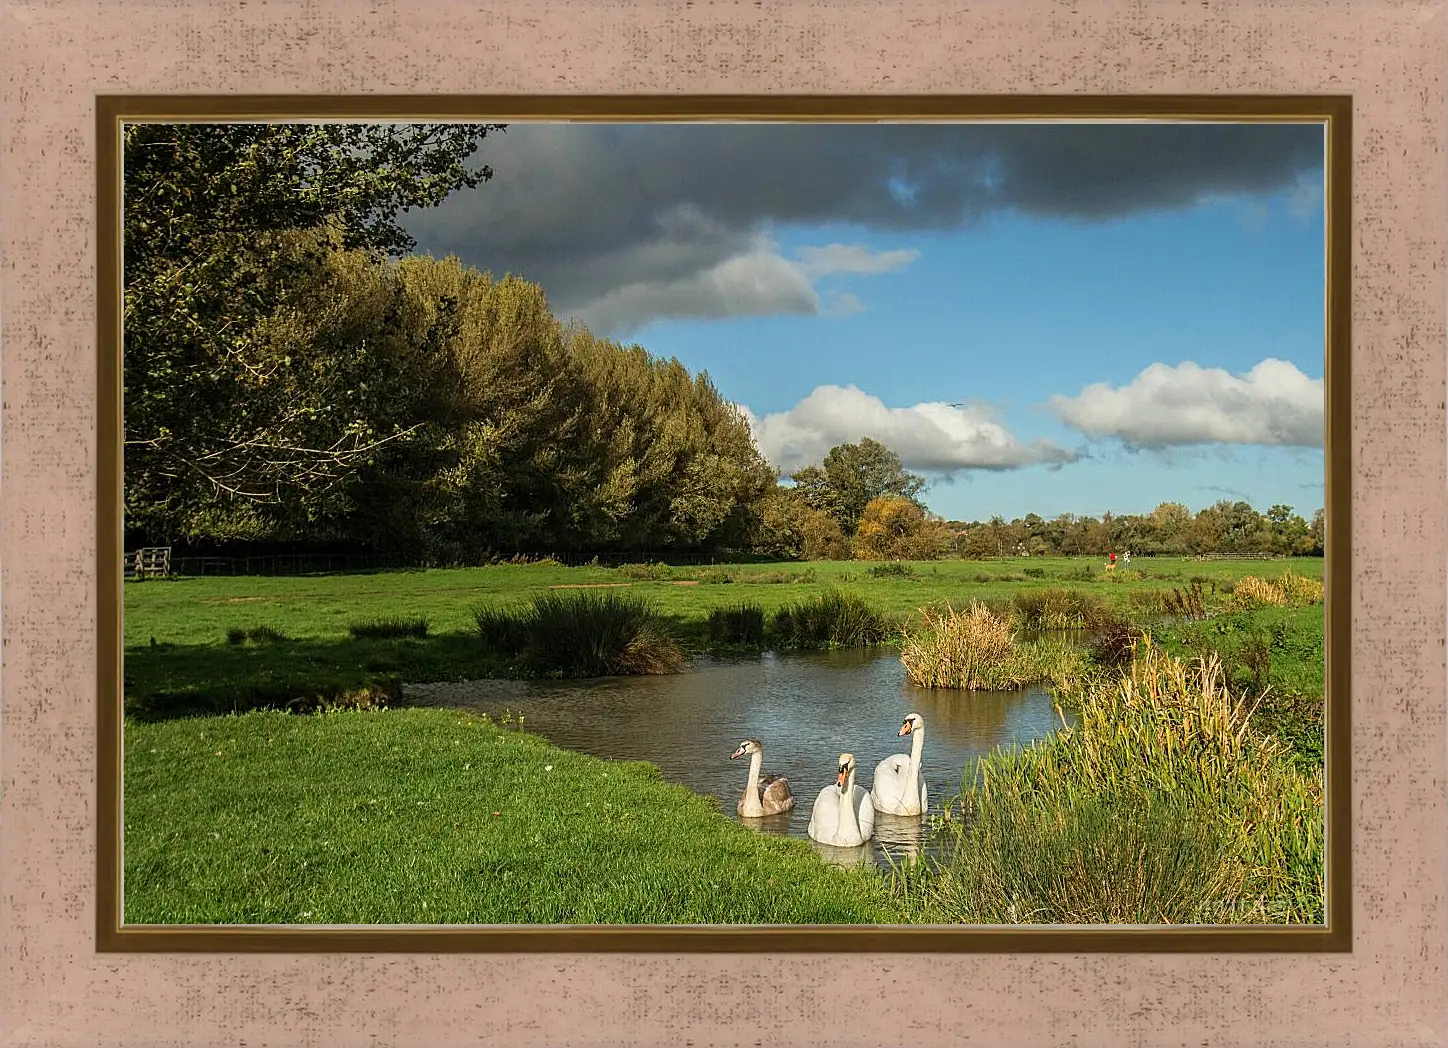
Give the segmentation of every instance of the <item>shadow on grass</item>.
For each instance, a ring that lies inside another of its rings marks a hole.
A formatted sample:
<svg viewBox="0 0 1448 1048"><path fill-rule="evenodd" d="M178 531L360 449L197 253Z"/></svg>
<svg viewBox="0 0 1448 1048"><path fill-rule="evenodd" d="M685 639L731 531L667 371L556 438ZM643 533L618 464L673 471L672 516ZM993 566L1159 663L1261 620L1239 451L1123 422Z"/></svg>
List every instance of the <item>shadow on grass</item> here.
<svg viewBox="0 0 1448 1048"><path fill-rule="evenodd" d="M270 709L306 713L335 708L376 708L400 701L402 684L468 679L499 678L514 679L531 675L519 663L490 648L473 632L385 638L316 637L265 639L229 643L224 635L211 644L130 645L124 650L124 714L139 721L150 722ZM660 615L690 656L705 649L704 623L678 615Z"/></svg>
<svg viewBox="0 0 1448 1048"><path fill-rule="evenodd" d="M125 714L143 722L267 709L307 712L330 708L367 708L389 704L400 699L402 683L516 675L507 664L485 648L474 635L456 633L420 638L354 639L350 637L288 639L231 645L219 638L217 644L130 646L124 652Z"/></svg>

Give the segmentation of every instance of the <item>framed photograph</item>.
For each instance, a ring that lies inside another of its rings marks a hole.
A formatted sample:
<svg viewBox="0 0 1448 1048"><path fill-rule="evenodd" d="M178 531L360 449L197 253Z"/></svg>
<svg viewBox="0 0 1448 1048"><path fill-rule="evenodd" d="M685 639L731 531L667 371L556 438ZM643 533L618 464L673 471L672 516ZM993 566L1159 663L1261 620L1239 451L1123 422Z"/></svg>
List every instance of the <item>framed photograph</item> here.
<svg viewBox="0 0 1448 1048"><path fill-rule="evenodd" d="M453 120L414 121L439 101L388 100L368 119L270 101L100 99L97 131L102 435L101 609L100 746L121 775L100 797L98 904L102 948L207 948L368 929L358 947L698 949L759 939L786 951L848 941L873 950L1076 948L1103 929L1144 949L1350 949L1348 610L1349 388L1350 99L1344 98L452 99Z"/></svg>
<svg viewBox="0 0 1448 1048"><path fill-rule="evenodd" d="M0 487L2 1043L756 1043L1042 1043L1442 1043L1444 964L1445 320L1442 5L1327 13L1251 6L1151 13L1024 4L994 11L656 8L373 12L327 2L298 12L7 9L0 170Z"/></svg>

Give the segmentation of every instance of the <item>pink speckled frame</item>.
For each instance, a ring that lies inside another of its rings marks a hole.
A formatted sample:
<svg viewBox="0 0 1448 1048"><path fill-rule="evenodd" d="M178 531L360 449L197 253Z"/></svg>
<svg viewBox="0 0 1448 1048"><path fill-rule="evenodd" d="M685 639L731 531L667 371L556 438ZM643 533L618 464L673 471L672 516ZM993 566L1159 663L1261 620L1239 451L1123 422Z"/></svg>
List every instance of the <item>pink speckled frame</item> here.
<svg viewBox="0 0 1448 1048"><path fill-rule="evenodd" d="M1159 1043L1442 1044L1445 1038L1444 555L1444 265L1448 212L1444 165L1444 4L1398 3L1319 11L1304 5L1229 3L1148 9L1137 3L1018 3L971 11L924 0L908 9L876 4L450 4L378 12L340 1L280 4L10 3L0 15L4 47L0 198L3 419L0 764L0 918L4 923L0 1032L4 1044L447 1043L464 1038L510 1044L869 1044L904 1035L919 1044ZM508 954L152 955L96 953L96 580L95 111L97 93L456 93L483 90L521 96L544 93L1237 93L1353 96L1352 584L1353 952L1349 954L1210 955L1009 954L920 958L898 953L823 956Z"/></svg>

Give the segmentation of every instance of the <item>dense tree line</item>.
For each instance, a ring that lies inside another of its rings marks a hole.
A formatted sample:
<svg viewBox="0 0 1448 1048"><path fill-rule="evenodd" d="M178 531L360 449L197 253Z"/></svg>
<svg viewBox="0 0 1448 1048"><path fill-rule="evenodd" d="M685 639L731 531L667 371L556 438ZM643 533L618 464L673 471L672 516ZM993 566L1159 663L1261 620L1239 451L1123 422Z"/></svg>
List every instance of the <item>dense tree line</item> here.
<svg viewBox="0 0 1448 1048"><path fill-rule="evenodd" d="M537 284L475 272L452 259L400 256L415 245L394 220L401 210L438 203L452 189L485 181L489 170L464 164L490 128L231 125L137 125L125 139L125 520L130 544L211 541L320 543L435 562L467 561L518 550L691 549L748 545L757 527L760 502L776 484L740 413L720 397L706 376L558 322Z"/></svg>
<svg viewBox="0 0 1448 1048"><path fill-rule="evenodd" d="M1322 556L1324 548L1324 510L1318 509L1308 521L1288 505L1276 504L1261 514L1245 501L1222 500L1193 514L1183 503L1163 502L1148 514L1088 516L1062 515L1048 520L1033 513L1008 522L998 516L986 521L951 522L957 554L972 558L1024 555L1099 555L1126 550L1140 555L1195 555L1205 553L1266 553L1291 556Z"/></svg>

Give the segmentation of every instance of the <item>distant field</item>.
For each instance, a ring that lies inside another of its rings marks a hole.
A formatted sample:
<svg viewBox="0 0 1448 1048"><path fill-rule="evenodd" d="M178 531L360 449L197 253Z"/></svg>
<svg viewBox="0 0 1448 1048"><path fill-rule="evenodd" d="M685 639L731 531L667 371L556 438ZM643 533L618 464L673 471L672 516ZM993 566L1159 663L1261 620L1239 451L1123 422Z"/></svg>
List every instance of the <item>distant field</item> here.
<svg viewBox="0 0 1448 1048"><path fill-rule="evenodd" d="M1001 598L1048 587L1067 587L1093 593L1125 612L1133 592L1185 589L1198 579L1207 593L1250 574L1276 577L1286 569L1321 579L1322 560L1242 561L1139 558L1109 574L1098 557L921 562L904 565L905 574L873 574L868 562L823 562L708 567L505 565L471 568L284 577L192 577L126 582L124 632L127 709L167 716L183 712L214 713L286 703L294 698L358 688L388 673L410 682L505 676L511 671L476 642L471 612L474 607L505 605L554 588L610 586L651 600L689 644L702 647L709 610L749 601L769 614L786 604L808 599L832 585L860 594L882 614L900 619L931 602ZM391 639L354 639L348 626L377 619L426 618L428 636ZM231 644L227 632L261 628L284 638L274 642Z"/></svg>
<svg viewBox="0 0 1448 1048"><path fill-rule="evenodd" d="M128 581L124 586L126 648L147 646L153 636L160 645L224 645L227 629L265 624L295 638L344 638L348 623L374 617L426 617L434 634L471 631L470 609L479 603L500 604L554 587L612 584L648 598L682 625L701 624L711 609L750 600L770 612L832 584L862 592L885 614L902 615L930 601L996 597L1045 586L1077 587L1122 604L1130 592L1188 586L1192 578L1222 584L1251 574L1276 576L1289 566L1296 573L1319 579L1324 575L1321 557L1271 561L1140 558L1108 575L1100 557L918 562L909 564L911 577L873 577L870 563L857 561L657 568L659 578L637 578L639 569L526 565L308 576L184 577L166 580Z"/></svg>

